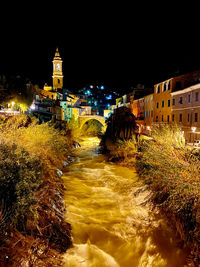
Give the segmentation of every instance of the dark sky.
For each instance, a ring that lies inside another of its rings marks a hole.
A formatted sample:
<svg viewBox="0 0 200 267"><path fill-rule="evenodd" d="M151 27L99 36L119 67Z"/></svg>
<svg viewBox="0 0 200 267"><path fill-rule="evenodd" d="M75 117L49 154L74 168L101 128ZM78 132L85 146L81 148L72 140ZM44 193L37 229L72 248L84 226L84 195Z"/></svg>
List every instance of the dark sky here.
<svg viewBox="0 0 200 267"><path fill-rule="evenodd" d="M0 73L11 75L19 74L29 77L33 82L43 86L46 81L51 85L52 67L52 60L57 46L63 59L64 81L64 87L74 90L78 89L94 82L101 83L124 92L139 83L143 83L150 87L157 82L179 73L200 69L200 43L199 38L200 30L199 16L196 12L198 7L180 4L176 6L173 4L166 6L163 1L160 5L141 1L137 6L133 3L128 4L116 3L110 6L94 0L91 4L74 2L73 6L63 6L58 2L42 8L39 4L34 6L19 6L19 2L15 7L2 9L1 23L0 54Z"/></svg>

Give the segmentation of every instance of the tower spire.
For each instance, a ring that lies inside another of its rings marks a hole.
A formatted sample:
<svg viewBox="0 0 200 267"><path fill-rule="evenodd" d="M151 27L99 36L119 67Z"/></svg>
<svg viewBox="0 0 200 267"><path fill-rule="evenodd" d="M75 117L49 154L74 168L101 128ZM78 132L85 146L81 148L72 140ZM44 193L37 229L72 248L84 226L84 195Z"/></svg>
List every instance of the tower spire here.
<svg viewBox="0 0 200 267"><path fill-rule="evenodd" d="M54 59L61 59L60 54L57 46L55 54Z"/></svg>

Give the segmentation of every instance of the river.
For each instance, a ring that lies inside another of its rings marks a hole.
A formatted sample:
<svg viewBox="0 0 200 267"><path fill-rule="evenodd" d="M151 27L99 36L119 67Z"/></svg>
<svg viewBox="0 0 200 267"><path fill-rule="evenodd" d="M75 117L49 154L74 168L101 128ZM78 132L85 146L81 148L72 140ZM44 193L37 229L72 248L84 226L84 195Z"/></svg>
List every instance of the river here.
<svg viewBox="0 0 200 267"><path fill-rule="evenodd" d="M96 138L87 138L81 143L81 147L75 150L74 155L75 161L67 167L63 177L66 188L65 198L67 209L66 220L72 225L72 236L74 246L65 253L64 258L64 267L161 267L165 266L172 267L181 267L186 265L187 250L182 248L182 243L173 230L167 223L165 218L156 210L152 210L151 205L147 202L150 193L138 179L136 171L110 163L106 162L106 157L98 153L98 148L99 140Z"/></svg>

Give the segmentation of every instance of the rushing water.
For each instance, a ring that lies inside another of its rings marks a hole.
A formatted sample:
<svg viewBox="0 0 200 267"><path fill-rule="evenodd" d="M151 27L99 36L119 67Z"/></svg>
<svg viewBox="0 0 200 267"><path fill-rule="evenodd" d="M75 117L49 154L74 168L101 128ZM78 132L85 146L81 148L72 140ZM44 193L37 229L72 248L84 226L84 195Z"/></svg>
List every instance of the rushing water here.
<svg viewBox="0 0 200 267"><path fill-rule="evenodd" d="M99 140L95 138L89 138L82 143L82 147L75 150L75 160L66 170L63 177L67 189L65 198L67 209L66 220L72 225L73 248L69 249L64 256L64 267L145 267L149 266L154 267L160 267L164 266L175 267L187 266L185 262L187 254L185 249L181 248L181 243L173 230L169 227L164 218L160 215L158 211L153 210L147 201L149 193L138 179L136 172L127 168L106 163L105 157L99 154L97 149ZM140 193L136 193L139 189Z"/></svg>

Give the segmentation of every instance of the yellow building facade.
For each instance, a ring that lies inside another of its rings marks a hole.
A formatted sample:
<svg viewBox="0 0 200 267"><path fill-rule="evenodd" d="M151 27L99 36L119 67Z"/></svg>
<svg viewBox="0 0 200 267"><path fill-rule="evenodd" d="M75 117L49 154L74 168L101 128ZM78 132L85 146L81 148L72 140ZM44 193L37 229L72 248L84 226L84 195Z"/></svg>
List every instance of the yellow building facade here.
<svg viewBox="0 0 200 267"><path fill-rule="evenodd" d="M154 85L154 89L153 100L154 98L153 105L153 121L156 122L170 122L171 116L171 104L172 98L171 94L172 88L172 79L168 79L170 80L167 80L158 84Z"/></svg>
<svg viewBox="0 0 200 267"><path fill-rule="evenodd" d="M62 64L62 60L59 53L58 49L57 47L54 58L53 59L53 77L52 75L53 83L53 89L57 91L59 89L63 89L63 79Z"/></svg>
<svg viewBox="0 0 200 267"><path fill-rule="evenodd" d="M154 85L154 98L153 121L155 122L159 122L168 123L172 121L172 97L171 93L174 92L181 90L189 86L198 82L199 82L200 76L200 71L195 71L193 72L177 76L164 81Z"/></svg>

